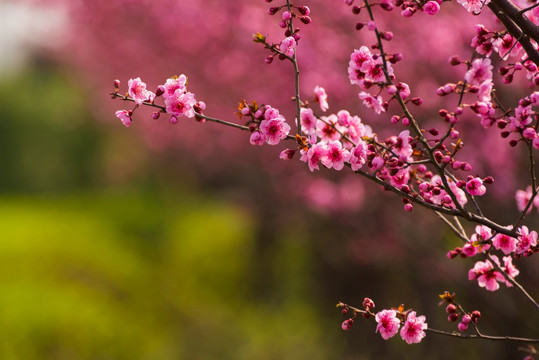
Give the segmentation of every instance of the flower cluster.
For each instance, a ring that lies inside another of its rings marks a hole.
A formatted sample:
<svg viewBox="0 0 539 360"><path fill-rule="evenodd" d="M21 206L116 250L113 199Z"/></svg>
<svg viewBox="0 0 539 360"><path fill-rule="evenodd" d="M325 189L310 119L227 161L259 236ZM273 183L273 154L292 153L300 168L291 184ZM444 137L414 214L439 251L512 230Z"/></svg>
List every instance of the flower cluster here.
<svg viewBox="0 0 539 360"><path fill-rule="evenodd" d="M133 113L141 104L152 106L161 110L152 114L153 119L158 119L161 113L167 113L171 115L169 121L173 124L178 123L178 117L184 116L192 119L196 113L201 114L206 106L204 102L196 100L194 94L187 91L187 76L183 75L173 77L166 80L165 84L158 86L155 94L147 89L147 85L139 77L128 80L128 91L126 95L119 95L120 80L114 80L115 91L112 96L135 102L136 106L133 110L120 110L116 111L116 115L127 128L131 125ZM164 106L155 104L155 100L161 96L164 98Z"/></svg>
<svg viewBox="0 0 539 360"><path fill-rule="evenodd" d="M512 286L511 282L505 278L501 272L496 269L497 267L507 274L508 278L514 278L519 274L519 270L512 263L513 257L530 256L538 251L537 240L537 232L531 231L524 225L517 230L520 235L516 238L510 236L502 233L493 233L491 229L484 225L477 225L474 233L463 247L458 247L446 253L448 258L454 258L460 255L462 257L472 257L480 253L487 253L492 247L507 256L503 256L503 264L501 264L497 256L490 254L490 260L481 261L477 261L472 269L468 270L468 280L477 280L480 287L483 287L490 291L495 291L499 289L499 282L505 283L508 287Z"/></svg>
<svg viewBox="0 0 539 360"><path fill-rule="evenodd" d="M478 320L481 316L481 313L477 310L467 313L463 310L461 306L455 302L455 295L447 292L439 296L443 300L440 305L447 303L445 310L448 315L447 320L452 323L456 322L460 318L462 319L458 324L458 329L461 333L468 329L470 323L477 324Z"/></svg>
<svg viewBox="0 0 539 360"><path fill-rule="evenodd" d="M270 145L276 145L282 140L286 138L291 130L290 126L286 123L286 119L280 114L278 109L274 108L269 105L259 105L253 101L250 105L243 99L238 106L239 111L238 115L241 117L246 117L249 119L246 124L251 132L250 143L253 145L262 145L266 143Z"/></svg>
<svg viewBox="0 0 539 360"><path fill-rule="evenodd" d="M377 323L375 332L380 334L384 340L388 340L399 332L402 339L408 344L419 343L426 335L425 331L428 327L425 316L417 316L416 311L406 310L405 312L402 304L397 309L384 309L375 314L371 311L375 306L374 302L369 298L365 298L363 302L363 310L357 309L343 303L339 303L337 307L342 309L341 313L346 316L352 310L353 316L342 323L341 328L344 330L350 330L354 324L354 320L360 313L365 318L369 318L373 317Z"/></svg>

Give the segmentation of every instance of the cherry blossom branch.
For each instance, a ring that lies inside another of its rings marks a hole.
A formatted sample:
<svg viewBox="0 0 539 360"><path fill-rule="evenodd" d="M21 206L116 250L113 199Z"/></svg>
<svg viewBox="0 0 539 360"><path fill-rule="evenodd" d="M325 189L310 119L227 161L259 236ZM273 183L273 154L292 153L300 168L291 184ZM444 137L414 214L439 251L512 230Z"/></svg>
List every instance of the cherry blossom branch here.
<svg viewBox="0 0 539 360"><path fill-rule="evenodd" d="M539 311L539 305L530 294L526 291L522 285L509 275L506 271L502 269L500 265L498 265L497 261L493 258L491 254L487 254L488 259L489 259L496 269L501 272L506 279L522 293L525 297L535 308L535 309Z"/></svg>
<svg viewBox="0 0 539 360"><path fill-rule="evenodd" d="M460 332L454 331L450 332L431 328L426 328L425 331L433 333L442 335L449 336L461 339L476 339L494 341L502 341L515 342L528 343L532 344L535 343L539 343L539 339L527 338L508 336L499 336L485 335L480 332L474 324L476 335L470 334L471 335L464 334ZM359 314L366 318L373 318L377 314L373 313L368 307L366 311L341 302L337 303L339 308L344 308L352 310L355 316Z"/></svg>
<svg viewBox="0 0 539 360"><path fill-rule="evenodd" d="M302 133L300 117L301 109L301 104L299 84L299 69L297 59L297 51L293 51L295 52L290 60L292 62L294 69L295 96L296 108L297 132L301 137ZM288 25L289 30L291 34L294 34L294 30L293 25L292 18L291 18ZM287 7L289 12L291 12L291 5L289 0L287 0Z"/></svg>
<svg viewBox="0 0 539 360"><path fill-rule="evenodd" d="M528 153L528 157L530 166L529 170L531 181L532 194L524 209L522 211L518 219L513 226L515 228L519 227L524 220L528 212L532 205L534 200L538 193L537 186L535 171L535 163L533 153L533 148L530 142L526 142Z"/></svg>
<svg viewBox="0 0 539 360"><path fill-rule="evenodd" d="M512 36L519 41L531 60L537 65L539 65L539 53L530 40L530 35L537 43L539 38L539 32L534 24L529 25L525 17L518 14L519 10L513 5L503 0L495 0L488 4L488 7L503 24ZM525 20L516 21L519 19L523 19Z"/></svg>
<svg viewBox="0 0 539 360"><path fill-rule="evenodd" d="M507 336L495 336L480 334L482 333L476 334L472 334L468 335L455 331L449 332L431 328L427 328L426 331L442 335L454 337L462 339L478 339L496 341L506 341L526 343L539 343L539 339L526 338Z"/></svg>

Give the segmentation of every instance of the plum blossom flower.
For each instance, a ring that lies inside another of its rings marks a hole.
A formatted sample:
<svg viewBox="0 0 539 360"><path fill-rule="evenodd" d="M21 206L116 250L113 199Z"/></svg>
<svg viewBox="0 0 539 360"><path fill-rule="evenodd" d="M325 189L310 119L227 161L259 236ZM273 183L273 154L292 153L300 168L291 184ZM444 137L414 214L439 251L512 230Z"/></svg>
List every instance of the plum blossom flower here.
<svg viewBox="0 0 539 360"><path fill-rule="evenodd" d="M497 250L501 250L503 253L507 255L515 251L517 246L517 239L501 233L499 233L494 236L492 240L492 244Z"/></svg>
<svg viewBox="0 0 539 360"><path fill-rule="evenodd" d="M185 92L179 88L175 90L174 94L167 98L165 98L166 112L173 115L173 117L184 116L191 118L195 116L195 112L193 107L196 103L196 101L193 94L189 92Z"/></svg>
<svg viewBox="0 0 539 360"><path fill-rule="evenodd" d="M182 93L186 91L187 77L183 74L178 77L178 75L168 79L167 79L164 85L165 91L163 94L164 99L174 96L176 90L180 89Z"/></svg>
<svg viewBox="0 0 539 360"><path fill-rule="evenodd" d="M519 211L523 211L528 203L532 196L531 186L528 186L526 190L517 190L515 195L515 199L517 204L517 207ZM531 205L529 209L528 208L528 213L531 211L532 207Z"/></svg>
<svg viewBox="0 0 539 360"><path fill-rule="evenodd" d="M475 196L481 196L485 194L486 192L486 188L483 184L483 183L482 179L475 177L477 178L470 179L466 184L466 189L470 195Z"/></svg>
<svg viewBox="0 0 539 360"><path fill-rule="evenodd" d="M326 117L321 117L322 120L317 121L316 130L316 134L321 140L326 142L338 140L341 136L337 130L343 130L338 123L338 118L334 113Z"/></svg>
<svg viewBox="0 0 539 360"><path fill-rule="evenodd" d="M513 265L511 256L506 256L502 258L504 266L503 265L503 270L506 272L509 277L514 278L520 274L519 270ZM507 279L505 284L509 287L513 286L512 285Z"/></svg>
<svg viewBox="0 0 539 360"><path fill-rule="evenodd" d="M140 77L136 77L138 78L128 80L128 93L130 97L134 99L134 100L137 105L141 105L143 102L148 100L152 102L156 95L150 91L146 89L146 83L141 81Z"/></svg>
<svg viewBox="0 0 539 360"><path fill-rule="evenodd" d="M492 234L491 229L484 225L476 225L475 229L475 233L470 237L470 242L475 246L473 247L478 246L478 248L479 252L483 252L488 250L491 246L489 244L485 244L484 242L492 237Z"/></svg>
<svg viewBox="0 0 539 360"><path fill-rule="evenodd" d="M485 81L492 80L493 73L492 72L493 67L489 58L483 59L477 59L473 61L472 66L465 75L465 80L472 85L479 85Z"/></svg>
<svg viewBox="0 0 539 360"><path fill-rule="evenodd" d="M303 133L307 135L311 135L315 134L317 122L317 120L314 115L312 109L308 108L301 108L300 115L300 119Z"/></svg>
<svg viewBox="0 0 539 360"><path fill-rule="evenodd" d="M357 144L350 152L350 156L349 160L351 167L352 171L356 171L362 167L365 162L366 164L367 156L367 145L364 141L360 140L359 140Z"/></svg>
<svg viewBox="0 0 539 360"><path fill-rule="evenodd" d="M457 2L463 6L467 11L476 14L480 13L483 7L487 5L490 1L491 0L457 0Z"/></svg>
<svg viewBox="0 0 539 360"><path fill-rule="evenodd" d="M279 47L280 51L284 54L289 57L293 57L295 52L295 48L297 44L295 38L290 36L282 40L282 41Z"/></svg>
<svg viewBox="0 0 539 360"><path fill-rule="evenodd" d="M126 110L119 110L115 112L116 117L118 117L126 127L129 127L130 126L132 121L130 112Z"/></svg>
<svg viewBox="0 0 539 360"><path fill-rule="evenodd" d="M344 162L348 161L350 157L350 152L342 147L342 143L339 141L331 141L327 143L325 155L321 159L322 164L328 168L333 168L336 170L342 170L344 166Z"/></svg>
<svg viewBox="0 0 539 360"><path fill-rule="evenodd" d="M260 130L265 137L267 144L272 145L277 145L281 140L286 138L291 128L286 122L285 118L280 115L273 118L263 120L260 124Z"/></svg>
<svg viewBox="0 0 539 360"><path fill-rule="evenodd" d="M400 334L403 340L408 344L419 343L426 335L424 330L426 330L428 326L425 322L426 318L423 316L416 317L416 311L411 311L408 315L403 327L400 331Z"/></svg>
<svg viewBox="0 0 539 360"><path fill-rule="evenodd" d="M480 287L484 287L490 291L495 291L499 289L498 281L505 282L504 276L498 271L494 270L493 264L489 260L483 261L477 261L473 268L469 270L468 275L468 280L477 280ZM493 258L497 259L494 255Z"/></svg>
<svg viewBox="0 0 539 360"><path fill-rule="evenodd" d="M538 235L536 231L530 231L526 226L522 226L519 230L520 234L521 234L518 238L517 246L516 251L517 254L521 255L527 252L531 248L536 246L537 244Z"/></svg>
<svg viewBox="0 0 539 360"><path fill-rule="evenodd" d="M348 68L349 77L351 84L360 85L360 81L364 78L368 68L368 64L373 61L372 53L369 48L365 46L361 46L359 50L356 49L350 56L350 60Z"/></svg>
<svg viewBox="0 0 539 360"><path fill-rule="evenodd" d="M380 334L385 341L392 337L398 332L400 324L400 320L397 318L397 314L395 310L382 310L376 314L375 319L378 324L375 332L380 332Z"/></svg>
<svg viewBox="0 0 539 360"><path fill-rule="evenodd" d="M302 156L301 156L300 160L307 163L311 172L315 170L319 170L318 162L325 156L327 151L325 143L317 143L313 145L307 150L303 149L300 152Z"/></svg>
<svg viewBox="0 0 539 360"><path fill-rule="evenodd" d="M250 137L250 144L252 145L256 145L260 146L263 145L266 140L265 135L263 134L259 131L253 131Z"/></svg>
<svg viewBox="0 0 539 360"><path fill-rule="evenodd" d="M326 111L329 107L327 99L327 95L325 89L319 86L315 86L314 91L316 98L319 103L320 107L322 111Z"/></svg>
<svg viewBox="0 0 539 360"><path fill-rule="evenodd" d="M363 104L369 108L373 109L377 114L382 114L380 113L385 112L385 110L382 104L383 103L382 98L383 97L379 96L375 97L368 93L364 92L360 92L358 96L360 100L363 100Z"/></svg>
<svg viewBox="0 0 539 360"><path fill-rule="evenodd" d="M428 1L423 7L423 11L429 15L435 15L439 12L440 8L440 6L438 2L436 1Z"/></svg>

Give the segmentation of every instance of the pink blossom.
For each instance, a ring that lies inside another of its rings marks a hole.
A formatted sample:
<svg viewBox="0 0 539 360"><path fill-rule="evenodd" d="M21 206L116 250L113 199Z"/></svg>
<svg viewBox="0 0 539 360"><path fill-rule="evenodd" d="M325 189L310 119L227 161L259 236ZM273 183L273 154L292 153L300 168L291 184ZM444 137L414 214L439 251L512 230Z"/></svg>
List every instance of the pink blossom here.
<svg viewBox="0 0 539 360"><path fill-rule="evenodd" d="M263 134L259 131L255 131L251 133L250 140L249 140L251 145L257 145L259 146L263 145L266 140L265 135Z"/></svg>
<svg viewBox="0 0 539 360"><path fill-rule="evenodd" d="M163 96L165 99L174 96L176 90L180 89L182 93L186 91L187 77L183 74L178 77L174 77L167 79L165 84L163 85L165 89Z"/></svg>
<svg viewBox="0 0 539 360"><path fill-rule="evenodd" d="M505 57L510 50L509 56L517 56L522 48L518 42L515 46L516 39L510 34L508 33L501 37L493 41L493 46L494 50L498 53L501 58Z"/></svg>
<svg viewBox="0 0 539 360"><path fill-rule="evenodd" d="M295 38L290 36L282 40L282 41L279 47L280 51L289 57L293 57L295 52L295 48L297 44Z"/></svg>
<svg viewBox="0 0 539 360"><path fill-rule="evenodd" d="M270 118L269 120L263 120L260 124L260 130L266 138L266 142L270 145L277 145L281 140L286 138L291 128L286 122L285 118L280 115L274 118Z"/></svg>
<svg viewBox="0 0 539 360"><path fill-rule="evenodd" d="M119 110L115 112L116 117L118 117L126 127L129 127L131 124L132 120L130 114L130 112L126 110Z"/></svg>
<svg viewBox="0 0 539 360"><path fill-rule="evenodd" d="M400 331L400 334L403 340L408 344L419 343L426 335L424 330L426 330L428 326L425 322L426 318L423 316L416 317L416 311L411 311L408 315L403 327Z"/></svg>
<svg viewBox="0 0 539 360"><path fill-rule="evenodd" d="M316 130L316 134L321 140L326 142L338 140L342 137L337 130L337 129L341 130L338 124L338 118L334 113L326 117L321 117L322 120L317 121Z"/></svg>
<svg viewBox="0 0 539 360"><path fill-rule="evenodd" d="M435 15L439 12L440 8L440 6L437 1L428 1L423 7L423 11L429 15Z"/></svg>
<svg viewBox="0 0 539 360"><path fill-rule="evenodd" d="M329 107L327 100L327 95L325 89L319 86L315 86L314 91L316 98L319 103L320 107L322 111L326 111Z"/></svg>
<svg viewBox="0 0 539 360"><path fill-rule="evenodd" d="M370 94L365 92L360 92L359 95L359 100L363 100L363 104L369 108L373 109L377 114L380 114L385 111L384 107L382 105L382 100L381 96L377 96L376 98Z"/></svg>
<svg viewBox="0 0 539 360"><path fill-rule="evenodd" d="M471 257L475 256L478 252L477 248L474 246L473 242L467 242L462 248L462 253L468 257Z"/></svg>
<svg viewBox="0 0 539 360"><path fill-rule="evenodd" d="M316 143L307 150L302 149L300 152L302 156L301 156L300 160L307 163L311 172L315 170L319 170L318 162L325 156L327 151L326 147L324 143Z"/></svg>
<svg viewBox="0 0 539 360"><path fill-rule="evenodd" d="M502 258L504 266L503 267L504 271L506 272L509 277L514 278L520 274L519 270L513 265L511 256L506 256ZM510 282L506 280L506 285L509 287L513 285Z"/></svg>
<svg viewBox="0 0 539 360"><path fill-rule="evenodd" d="M359 50L356 49L351 55L348 69L350 80L352 84L358 84L357 82L358 78L356 72L357 71L364 73L367 71L369 62L373 61L373 56L369 48L365 46L361 46ZM364 76L360 77L363 78Z"/></svg>
<svg viewBox="0 0 539 360"><path fill-rule="evenodd" d="M521 255L527 252L531 248L535 247L537 244L538 235L536 231L529 232L529 229L525 226L523 226L519 229L520 235L518 239L516 251L517 254Z"/></svg>
<svg viewBox="0 0 539 360"><path fill-rule="evenodd" d="M501 250L504 254L508 255L516 250L517 239L514 238L504 234L499 233L494 236L492 240L492 244L497 250Z"/></svg>
<svg viewBox="0 0 539 360"><path fill-rule="evenodd" d="M489 244L485 244L484 242L492 237L492 234L491 229L484 225L476 225L475 229L475 233L471 235L470 242L475 246L473 247L478 246L479 248L478 247L479 252L483 252L488 250L491 246Z"/></svg>
<svg viewBox="0 0 539 360"><path fill-rule="evenodd" d="M493 77L492 71L493 67L489 58L483 59L475 59L472 64L472 66L465 75L465 80L472 85L479 85L485 81L492 80L492 75Z"/></svg>
<svg viewBox="0 0 539 360"><path fill-rule="evenodd" d="M195 112L193 107L196 103L196 101L193 94L189 92L185 93L179 88L175 90L174 94L167 98L165 98L166 112L176 117L179 116L185 116L191 118L195 116Z"/></svg>
<svg viewBox="0 0 539 360"><path fill-rule="evenodd" d="M519 211L523 211L530 200L532 196L531 186L528 186L526 190L527 191L521 190L517 190L515 196L517 207ZM531 211L532 207L531 205L527 212L529 213Z"/></svg>
<svg viewBox="0 0 539 360"><path fill-rule="evenodd" d="M341 170L344 166L344 162L348 161L350 157L350 151L343 149L341 141L331 141L327 143L325 155L321 159L322 164L328 168L333 168L336 170Z"/></svg>
<svg viewBox="0 0 539 360"><path fill-rule="evenodd" d="M398 332L400 324L400 320L397 318L397 314L395 310L382 310L376 314L375 319L378 324L375 332L379 332L384 340L387 340L392 337Z"/></svg>
<svg viewBox="0 0 539 360"><path fill-rule="evenodd" d="M364 141L360 140L359 140L356 146L351 150L350 155L350 159L349 159L351 166L352 171L356 171L361 168L364 163L366 162L367 158L367 145Z"/></svg>
<svg viewBox="0 0 539 360"><path fill-rule="evenodd" d="M469 12L476 13L474 14L480 13L482 8L487 5L490 1L491 0L458 0L456 1L460 4Z"/></svg>
<svg viewBox="0 0 539 360"><path fill-rule="evenodd" d="M128 80L128 93L131 98L133 98L136 104L141 105L143 102L148 100L151 101L155 98L155 94L150 91L146 89L146 84L141 81L140 77L136 77L138 78Z"/></svg>
<svg viewBox="0 0 539 360"><path fill-rule="evenodd" d="M492 79L487 79L480 84L479 87L477 94L478 97L481 102L489 103L491 100L491 95L493 86Z"/></svg>
<svg viewBox="0 0 539 360"><path fill-rule="evenodd" d="M504 276L499 272L494 270L494 267L490 261L488 260L483 262L481 261L476 262L475 266L468 273L468 280L477 280L480 287L484 287L490 291L495 291L499 289L499 285L497 281L505 282Z"/></svg>
<svg viewBox="0 0 539 360"><path fill-rule="evenodd" d="M483 184L483 182L479 177L478 179L477 177L470 180L466 183L466 189L470 195L475 196L481 196L485 194L486 192L486 188Z"/></svg>
<svg viewBox="0 0 539 360"><path fill-rule="evenodd" d="M316 130L317 120L314 115L312 109L308 108L301 108L300 115L302 130L303 134L310 135L315 134Z"/></svg>
<svg viewBox="0 0 539 360"><path fill-rule="evenodd" d="M296 151L297 150L291 149L284 149L280 154L279 158L283 160L291 160L293 157Z"/></svg>

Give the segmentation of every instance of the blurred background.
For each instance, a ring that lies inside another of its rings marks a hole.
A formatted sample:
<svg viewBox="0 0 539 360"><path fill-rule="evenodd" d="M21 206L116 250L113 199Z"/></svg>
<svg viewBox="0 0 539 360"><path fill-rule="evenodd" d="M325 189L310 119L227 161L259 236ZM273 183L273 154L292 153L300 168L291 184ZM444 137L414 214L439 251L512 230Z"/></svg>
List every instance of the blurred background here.
<svg viewBox="0 0 539 360"><path fill-rule="evenodd" d="M133 108L109 96L114 78L120 79L125 92L128 79L140 76L152 91L172 75L188 74L190 91L208 104L206 114L234 121L237 102L243 98L277 106L288 119L294 118L292 68L285 62L263 63L267 53L250 39L258 31L277 44L283 38L278 18L266 15L268 4L262 1L225 2L213 0L0 1L0 359L309 359L434 358L439 359L518 358L516 344L465 342L430 334L419 345L409 346L397 337L386 342L376 333L374 320L357 321L353 331L343 332L339 326L345 318L334 308L339 300L359 307L364 297L373 298L379 310L404 304L427 316L429 326L450 331L457 327L447 322L437 295L448 289L468 310L480 309L485 334L539 337L532 308L512 288L490 293L465 280L474 260L446 260L445 253L460 243L433 215L419 208L404 214L400 200L349 174L323 171L311 175L304 163L277 160L281 147L251 147L246 133L183 119L173 127L164 116L152 121L149 110L138 109L133 125L127 130L114 115L115 110ZM405 59L396 69L398 78L409 83L413 91L427 99L418 113L423 123L437 125L436 108L455 106L456 100L430 96L439 85L462 78L464 70L445 66L451 54L469 58L473 24L478 21L455 4L443 5L439 19L417 14L417 19L379 18L379 27L389 22L396 38L389 51L404 51ZM372 34L353 31L355 23L366 19L354 15L342 1L310 3L314 23L302 27L298 56L302 72L301 89L308 100L316 84L327 88L331 113L343 108L359 115L382 136L390 133L388 116L375 117L357 101L358 89L349 85L346 69L352 49L372 44ZM514 189L527 186L520 168L521 149L510 149L496 131L484 132L472 115L465 126L471 139L480 135L483 142L466 141L466 157L481 176L494 174L497 182L488 189L496 196L482 203L494 219L507 224L515 219ZM531 283L538 266L525 259L519 262L522 283ZM525 92L516 86L505 95L509 103ZM532 228L538 219L534 211L529 223Z"/></svg>

